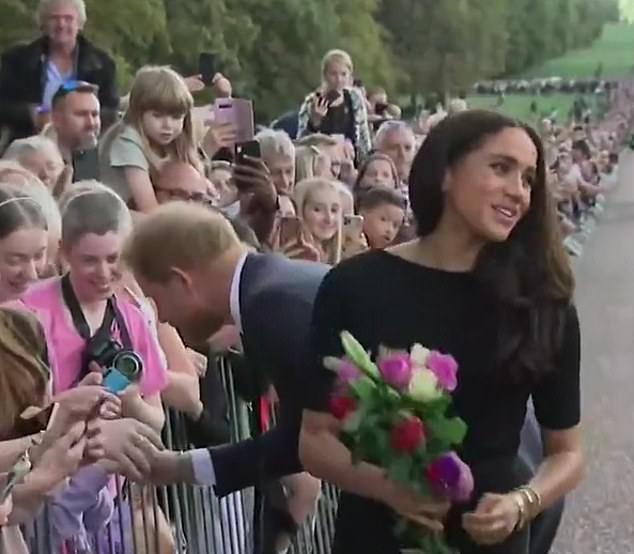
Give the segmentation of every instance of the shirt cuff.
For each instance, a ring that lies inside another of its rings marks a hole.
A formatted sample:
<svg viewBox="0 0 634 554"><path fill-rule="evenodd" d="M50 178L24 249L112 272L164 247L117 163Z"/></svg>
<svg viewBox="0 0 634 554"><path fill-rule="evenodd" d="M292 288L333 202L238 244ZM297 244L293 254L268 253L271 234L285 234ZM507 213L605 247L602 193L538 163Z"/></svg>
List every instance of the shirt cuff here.
<svg viewBox="0 0 634 554"><path fill-rule="evenodd" d="M196 449L191 452L191 460L196 484L200 486L214 486L216 483L216 479L215 472L210 452L206 449Z"/></svg>

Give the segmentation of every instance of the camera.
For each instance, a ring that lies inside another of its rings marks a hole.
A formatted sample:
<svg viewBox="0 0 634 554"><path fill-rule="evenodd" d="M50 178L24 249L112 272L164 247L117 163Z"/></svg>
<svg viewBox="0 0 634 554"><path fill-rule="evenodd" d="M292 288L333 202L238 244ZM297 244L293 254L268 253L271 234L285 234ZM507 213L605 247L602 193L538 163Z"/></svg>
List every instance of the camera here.
<svg viewBox="0 0 634 554"><path fill-rule="evenodd" d="M115 340L109 338L105 340L89 341L84 356L84 366L88 372L89 363L94 362L104 369L103 386L111 392L115 393L123 390L130 384L140 380L143 369L143 363L141 358L134 350L125 349Z"/></svg>

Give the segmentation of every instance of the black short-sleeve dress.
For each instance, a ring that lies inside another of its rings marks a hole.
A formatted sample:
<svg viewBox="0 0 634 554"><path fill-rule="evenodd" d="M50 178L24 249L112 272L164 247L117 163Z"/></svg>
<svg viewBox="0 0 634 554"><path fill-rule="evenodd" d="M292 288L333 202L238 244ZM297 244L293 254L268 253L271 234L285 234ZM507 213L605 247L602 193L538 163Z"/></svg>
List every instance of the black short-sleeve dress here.
<svg viewBox="0 0 634 554"><path fill-rule="evenodd" d="M333 381L332 374L320 364L324 355L342 355L338 334L342 330L348 330L367 348L375 352L380 344L395 348L409 348L414 342L453 355L459 364L459 382L453 398L457 414L465 420L469 430L460 454L473 470L476 490L471 504L451 511L447 527L448 540L464 554L525 554L527 541L525 533L516 533L503 544L490 547L478 547L460 528L460 513L474 506L484 492L506 492L526 482L530 477L517 462L517 453L528 400L532 395L538 421L543 427L554 430L574 427L580 420L579 345L579 325L574 307L568 308L564 338L558 353L555 370L549 373L535 386L508 379L495 366L497 347L497 331L494 295L470 273L454 273L421 266L384 251L373 251L348 260L332 270L323 282L315 304L312 328L312 338L315 358L306 400L308 409L326 411ZM339 504L334 550L335 554L392 554L400 551L393 533L395 518L387 507L371 500L344 493Z"/></svg>

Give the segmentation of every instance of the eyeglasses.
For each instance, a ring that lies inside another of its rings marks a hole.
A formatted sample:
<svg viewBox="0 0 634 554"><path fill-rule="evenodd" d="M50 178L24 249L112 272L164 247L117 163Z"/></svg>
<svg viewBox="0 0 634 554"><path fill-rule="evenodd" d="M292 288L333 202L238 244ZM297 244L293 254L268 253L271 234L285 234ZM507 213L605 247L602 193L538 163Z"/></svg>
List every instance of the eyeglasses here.
<svg viewBox="0 0 634 554"><path fill-rule="evenodd" d="M91 93L97 95L99 90L98 86L89 82L80 80L65 80L55 93L52 101L53 105L60 99L73 92L80 92Z"/></svg>
<svg viewBox="0 0 634 554"><path fill-rule="evenodd" d="M165 188L154 186L155 192L163 193L169 200L189 202L200 204L207 206L213 206L213 198L209 195L204 193L198 192L191 193L182 189Z"/></svg>

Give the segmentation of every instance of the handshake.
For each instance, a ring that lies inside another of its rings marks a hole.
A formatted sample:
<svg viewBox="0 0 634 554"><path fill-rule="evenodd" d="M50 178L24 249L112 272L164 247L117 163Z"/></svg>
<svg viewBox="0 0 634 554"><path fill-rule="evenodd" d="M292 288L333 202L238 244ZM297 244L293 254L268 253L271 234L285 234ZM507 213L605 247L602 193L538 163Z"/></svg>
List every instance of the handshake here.
<svg viewBox="0 0 634 554"><path fill-rule="evenodd" d="M170 482L177 480L187 480L187 474L193 474L192 468L183 467L184 456L165 450L158 433L140 421L129 418L121 418L121 399L106 390L102 385L102 374L92 372L75 388L56 395L52 400L54 406L46 429L41 438L29 452L33 468L25 482L42 494L49 492L83 465L98 463L109 473L118 473L133 481Z"/></svg>

